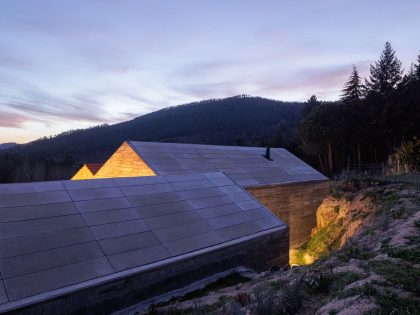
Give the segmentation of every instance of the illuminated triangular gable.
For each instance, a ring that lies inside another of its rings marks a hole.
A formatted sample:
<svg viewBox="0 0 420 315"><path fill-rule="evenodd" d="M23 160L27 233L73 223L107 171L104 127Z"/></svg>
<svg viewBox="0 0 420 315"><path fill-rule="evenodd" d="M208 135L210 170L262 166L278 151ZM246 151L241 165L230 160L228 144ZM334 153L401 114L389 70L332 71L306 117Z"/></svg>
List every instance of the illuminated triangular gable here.
<svg viewBox="0 0 420 315"><path fill-rule="evenodd" d="M133 177L154 176L156 175L154 171L146 164L127 142L124 142L117 150L105 163L96 174L93 178L103 178L126 177Z"/></svg>
<svg viewBox="0 0 420 315"><path fill-rule="evenodd" d="M95 178L93 173L91 171L87 166L85 163L76 173L71 179L72 180L82 180L91 179Z"/></svg>

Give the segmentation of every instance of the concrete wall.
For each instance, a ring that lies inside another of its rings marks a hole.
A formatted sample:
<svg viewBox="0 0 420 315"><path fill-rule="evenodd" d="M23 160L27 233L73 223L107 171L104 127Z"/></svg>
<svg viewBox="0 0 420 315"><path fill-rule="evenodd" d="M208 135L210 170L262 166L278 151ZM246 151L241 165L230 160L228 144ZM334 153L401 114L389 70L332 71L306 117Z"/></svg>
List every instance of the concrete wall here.
<svg viewBox="0 0 420 315"><path fill-rule="evenodd" d="M290 248L295 248L305 242L310 238L312 228L316 227L316 211L324 198L328 196L329 190L329 181L309 181L253 188L247 188L248 191L283 221L288 224L290 231Z"/></svg>
<svg viewBox="0 0 420 315"><path fill-rule="evenodd" d="M131 177L152 176L156 175L154 171L138 156L127 142L124 142L110 158L106 162L97 173L93 178L102 178L125 177Z"/></svg>
<svg viewBox="0 0 420 315"><path fill-rule="evenodd" d="M9 314L23 314L27 315L52 314L108 314L112 312L137 303L157 295L180 288L211 275L239 266L243 266L259 270L265 270L273 266L284 266L288 264L288 253L289 243L287 226L274 231L252 238L213 250L204 250L199 254L193 253L182 258L148 270L96 285L45 301L9 312Z"/></svg>

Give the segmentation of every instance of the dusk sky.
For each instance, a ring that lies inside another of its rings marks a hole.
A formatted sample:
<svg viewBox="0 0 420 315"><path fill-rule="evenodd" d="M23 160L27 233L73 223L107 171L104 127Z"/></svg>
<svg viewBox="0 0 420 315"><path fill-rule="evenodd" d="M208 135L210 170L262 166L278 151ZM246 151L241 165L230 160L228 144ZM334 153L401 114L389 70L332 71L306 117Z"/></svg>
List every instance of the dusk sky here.
<svg viewBox="0 0 420 315"><path fill-rule="evenodd" d="M416 59L420 49L420 0L393 1L389 0L283 1L175 0L168 1L112 0L0 0L0 143L12 141L20 143L72 129L123 121L165 107L205 99L247 94L287 101L304 101L314 94L323 100L337 100L354 63L364 77L368 74L369 64L377 60L386 41L390 41L406 70Z"/></svg>

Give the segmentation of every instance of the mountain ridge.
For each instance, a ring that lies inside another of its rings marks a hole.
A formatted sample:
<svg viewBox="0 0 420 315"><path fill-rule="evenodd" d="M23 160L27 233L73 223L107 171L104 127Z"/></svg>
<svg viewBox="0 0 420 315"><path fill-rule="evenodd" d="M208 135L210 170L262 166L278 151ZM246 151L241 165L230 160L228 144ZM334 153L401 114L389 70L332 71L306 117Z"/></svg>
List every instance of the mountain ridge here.
<svg viewBox="0 0 420 315"><path fill-rule="evenodd" d="M5 143L1 143L0 146L0 150L6 150L11 148L17 145L17 143L11 142L7 142Z"/></svg>
<svg viewBox="0 0 420 315"><path fill-rule="evenodd" d="M78 162L102 161L125 140L213 144L228 145L254 145L264 141L256 139L261 136L269 138L274 134L276 129L281 121L290 129L294 129L301 118L300 112L304 103L294 102L284 102L258 97L240 95L221 99L212 99L169 107L137 117L131 120L111 125L102 125L84 129L67 131L53 137L39 139L28 143L4 150L3 153L17 154L24 156L45 157L58 159L71 158Z"/></svg>

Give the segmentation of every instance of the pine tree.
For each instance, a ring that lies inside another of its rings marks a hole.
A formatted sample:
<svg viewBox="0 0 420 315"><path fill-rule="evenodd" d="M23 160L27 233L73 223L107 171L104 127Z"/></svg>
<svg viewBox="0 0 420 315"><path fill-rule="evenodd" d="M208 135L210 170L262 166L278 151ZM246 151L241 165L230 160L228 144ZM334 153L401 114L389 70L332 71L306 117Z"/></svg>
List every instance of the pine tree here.
<svg viewBox="0 0 420 315"><path fill-rule="evenodd" d="M315 108L321 104L318 100L316 96L317 95L312 95L306 102L301 112L302 116L305 117L309 115L312 111Z"/></svg>
<svg viewBox="0 0 420 315"><path fill-rule="evenodd" d="M414 67L415 74L417 78L418 81L420 81L420 54L419 54L417 59L417 63Z"/></svg>
<svg viewBox="0 0 420 315"><path fill-rule="evenodd" d="M359 101L362 97L362 92L363 86L361 83L361 79L358 73L356 66L353 65L353 69L347 82L346 82L342 91L342 96L341 98L344 103L354 103Z"/></svg>
<svg viewBox="0 0 420 315"><path fill-rule="evenodd" d="M365 84L367 87L368 92L374 92L386 96L395 89L402 79L402 65L400 60L395 56L395 52L392 48L390 42L386 42L385 47L379 59L375 64L370 66L370 77Z"/></svg>

